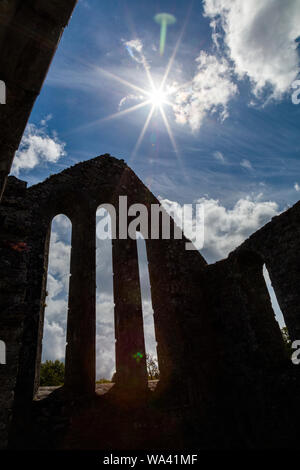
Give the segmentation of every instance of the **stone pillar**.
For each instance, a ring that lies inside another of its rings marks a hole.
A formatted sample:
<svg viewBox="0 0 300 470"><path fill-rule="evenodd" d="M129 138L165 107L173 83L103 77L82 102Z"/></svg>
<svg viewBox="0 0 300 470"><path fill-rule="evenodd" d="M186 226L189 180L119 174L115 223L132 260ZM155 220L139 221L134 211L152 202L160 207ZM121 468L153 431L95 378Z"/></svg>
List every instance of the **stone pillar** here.
<svg viewBox="0 0 300 470"><path fill-rule="evenodd" d="M176 265L169 257L171 241L167 240L150 240L149 238L146 242L151 290L152 305L154 313L154 321L157 346L158 361L160 373L160 382L169 385L175 381L182 373L181 363L183 358L183 348L184 344L178 319L178 309L180 302L179 297L179 285L177 281L176 269Z"/></svg>
<svg viewBox="0 0 300 470"><path fill-rule="evenodd" d="M69 294L69 306L67 332L65 387L74 393L94 393L95 389L95 330L96 326L95 309L95 294L96 290L95 273L95 239L96 235L95 218L95 213L91 212L85 208L81 208L72 220L72 239L71 262L70 273L71 271Z"/></svg>
<svg viewBox="0 0 300 470"><path fill-rule="evenodd" d="M189 326L198 319L202 312L203 307L201 298L202 292L199 286L199 274L206 266L206 262L197 250L186 250L186 243L190 243L183 235L181 239L174 238L175 224L171 218L170 223L170 239L164 239L160 229L159 239L150 239L146 240L147 253L151 291L152 305L154 313L155 335L156 335L158 360L160 375L159 390L167 389L171 390L175 387L177 391L177 399L185 400L187 376L192 375L191 368L191 354L193 354ZM192 326L190 331L194 331Z"/></svg>
<svg viewBox="0 0 300 470"><path fill-rule="evenodd" d="M114 284L115 314L116 350L116 368L117 384L125 388L142 389L146 389L147 385L147 376L142 308L137 247L136 240L129 239L125 240L114 239L113 242L113 262Z"/></svg>
<svg viewBox="0 0 300 470"><path fill-rule="evenodd" d="M6 348L6 363L2 364L0 359L0 450L6 448L8 443L9 430L11 426L15 401L18 379L20 372L20 360L22 356L25 320L29 317L26 299L28 285L29 251L23 250L19 251L13 248L13 244L21 241L27 243L31 225L30 210L26 203L26 183L10 176L3 200L0 206L0 340L4 341ZM23 377L22 386L23 398L25 402L28 397L28 388L32 390L33 378L31 374L32 370L26 370L27 375ZM30 357L31 349L26 358ZM32 395L28 398L32 400Z"/></svg>

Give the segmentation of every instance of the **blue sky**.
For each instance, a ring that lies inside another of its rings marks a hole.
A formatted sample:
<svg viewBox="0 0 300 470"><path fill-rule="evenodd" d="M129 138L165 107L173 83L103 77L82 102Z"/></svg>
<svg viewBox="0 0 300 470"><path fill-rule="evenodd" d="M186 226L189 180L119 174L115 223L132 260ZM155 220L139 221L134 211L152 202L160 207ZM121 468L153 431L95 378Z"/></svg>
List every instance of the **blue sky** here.
<svg viewBox="0 0 300 470"><path fill-rule="evenodd" d="M56 131L59 139L66 143L65 150L67 154L55 163L38 165L31 171L21 171L19 176L33 183L74 163L106 152L126 160L143 180L151 182L153 191L161 196L187 203L205 194L213 198L219 198L226 204L231 204L244 195L263 192L266 199L276 200L282 208L295 202L299 195L294 187L300 168L300 146L298 137L300 108L292 103L291 90L287 87L279 98L264 104L273 91L270 83L261 91L261 95L257 100L253 93L254 86L247 74L239 81L234 71L230 74L232 83L237 86L237 91L227 103L228 116L223 122L219 112L207 112L200 127L193 130L188 124L177 124L172 106L164 106L178 148L179 158L175 153L159 112L156 110L136 156L132 159L132 152L150 109L150 105L118 119L101 122L85 129L81 127L118 112L120 102L126 95L135 94L134 90L101 72L97 67L114 74L146 90L151 89L143 65L132 58L124 43L134 40L141 41L143 54L158 85L186 22L179 48L167 81L167 85L187 83L195 76L197 65L195 61L201 52L220 58L225 57L223 40L218 53L212 39L211 18L203 17L203 2L167 1L160 2L91 0L86 0L79 3L65 32L43 88L29 121L39 126L40 121L50 114L53 118L48 121L48 132ZM177 19L176 23L168 28L165 52L161 58L158 50L160 31L153 18L161 10L172 13ZM121 109L135 105L139 101L128 100ZM218 151L225 157L222 162L213 155ZM215 76L204 86L213 86ZM275 7L278 1L267 1ZM240 165L245 161L249 162L248 167ZM140 60L138 52L133 50L136 57ZM274 70L275 83L278 70Z"/></svg>
<svg viewBox="0 0 300 470"><path fill-rule="evenodd" d="M172 200L180 210L182 204L200 200L206 206L206 237L202 253L211 262L224 257L250 234L280 212L297 201L300 196L300 146L299 139L300 105L292 102L293 86L299 77L300 4L298 0L238 0L170 1L80 0L66 29L40 95L35 105L22 143L16 157L13 173L32 185L71 165L105 153L124 159L152 191L168 205ZM138 148L137 141L154 102L125 115L124 111L153 97L146 94L151 90L148 73L158 89L170 61L172 65L165 82L163 111L171 133L171 139L159 107L154 107L151 120ZM168 27L164 55L159 54L160 27L153 18L158 12L168 12L176 17L176 23ZM62 228L56 226L57 235L67 247ZM61 283L61 289L56 301L66 294L67 287ZM56 272L53 277L58 281L63 272ZM121 115L113 119L106 119L121 111ZM60 323L58 312L52 322ZM109 367L102 371L108 374Z"/></svg>

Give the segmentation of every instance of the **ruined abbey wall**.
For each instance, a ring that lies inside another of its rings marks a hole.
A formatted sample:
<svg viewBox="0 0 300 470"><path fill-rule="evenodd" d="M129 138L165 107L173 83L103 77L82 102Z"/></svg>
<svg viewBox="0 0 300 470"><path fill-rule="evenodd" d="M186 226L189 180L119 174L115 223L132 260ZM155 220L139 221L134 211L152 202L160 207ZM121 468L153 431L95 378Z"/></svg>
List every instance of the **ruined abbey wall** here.
<svg viewBox="0 0 300 470"><path fill-rule="evenodd" d="M39 94L50 64L55 52L64 28L67 24L77 0L1 0L0 6L0 79L5 83L6 93L6 104L0 107L0 201L8 173L9 174L14 155L18 147L34 103Z"/></svg>
<svg viewBox="0 0 300 470"><path fill-rule="evenodd" d="M280 416L287 411L281 397L298 386L297 370L288 357L272 307L263 275L263 263L267 266L291 336L296 339L300 323L297 315L300 244L299 240L300 214L298 203L254 234L224 260L209 266L198 251L186 251L186 238L146 240L155 328L161 377L154 395L164 410L176 410L181 434L187 425L195 439L205 435L209 445L217 447L220 438L222 446L236 445L236 439L241 439L244 445L256 446L266 429L273 429L274 413ZM71 273L67 337L65 390L74 397L92 397L95 389L95 215L99 205L109 203L117 207L120 194L128 196L128 204L141 203L149 207L159 202L123 161L105 155L77 165L49 178L44 182L27 189L25 183L11 176L0 209L0 239L1 261L0 292L0 338L7 343L7 365L0 366L0 390L1 444L4 448L9 440L13 443L17 432L25 433L32 419L32 401L38 387L41 356L50 230L52 217L63 212L72 221ZM115 239L113 243L113 260L115 307L117 388L134 394L134 389L145 392L147 384L144 359L138 363L130 360L133 350L145 351L136 245L136 241ZM270 441L278 438L271 433Z"/></svg>

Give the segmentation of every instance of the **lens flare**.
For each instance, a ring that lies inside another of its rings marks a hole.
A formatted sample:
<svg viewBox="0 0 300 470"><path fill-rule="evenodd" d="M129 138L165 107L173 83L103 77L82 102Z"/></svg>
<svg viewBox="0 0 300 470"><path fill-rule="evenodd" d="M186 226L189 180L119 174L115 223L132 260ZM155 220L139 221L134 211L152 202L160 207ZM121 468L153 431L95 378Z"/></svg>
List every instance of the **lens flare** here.
<svg viewBox="0 0 300 470"><path fill-rule="evenodd" d="M166 94L162 91L159 89L155 89L154 91L150 93L149 99L153 106L158 107L159 107L165 103L166 103Z"/></svg>
<svg viewBox="0 0 300 470"><path fill-rule="evenodd" d="M188 83L175 87L166 86L169 75L173 65L185 31L191 10L190 5L186 18L172 54L167 64L164 74L156 88L147 60L141 50L134 52L130 48L126 47L131 57L136 61L138 56L138 61L144 68L148 82L149 87L142 88L127 80L97 66L96 69L99 73L117 82L122 85L128 87L140 95L135 97L141 100L141 102L126 109L105 117L76 128L69 132L69 134L86 130L103 122L122 117L149 105L150 109L131 155L130 161L133 161L142 142L151 120L156 109L161 116L171 142L174 151L177 157L178 161L182 166L181 158L169 123L163 105L174 106L174 98L171 97L180 89L184 88L190 84ZM155 16L155 21L161 25L160 52L162 56L164 52L167 26L176 22L176 18L168 14L163 13Z"/></svg>

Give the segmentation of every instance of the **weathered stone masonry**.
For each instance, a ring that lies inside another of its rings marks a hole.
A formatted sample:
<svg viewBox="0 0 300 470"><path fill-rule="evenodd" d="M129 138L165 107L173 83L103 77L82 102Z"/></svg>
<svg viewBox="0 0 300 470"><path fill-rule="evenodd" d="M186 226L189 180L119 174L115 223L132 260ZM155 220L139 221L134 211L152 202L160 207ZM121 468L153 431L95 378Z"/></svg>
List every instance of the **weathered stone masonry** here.
<svg viewBox="0 0 300 470"><path fill-rule="evenodd" d="M14 155L18 147L34 103L40 91L49 67L64 29L76 4L76 0L1 0L0 5L0 80L5 81L7 98L5 105L0 106L0 202L8 173L9 174Z"/></svg>
<svg viewBox="0 0 300 470"><path fill-rule="evenodd" d="M266 263L291 336L297 338L300 322L297 310L299 304L300 204L296 205L255 233L225 260L209 266L198 252L185 250L186 240L146 240L154 318L161 378L153 397L164 416L161 446L170 442L207 447L257 447L262 440L270 447L290 440L297 415L298 372L288 359L263 276L262 267ZM35 419L33 398L38 388L44 317L45 293L51 221L56 214L64 213L72 221L72 241L66 359L66 375L62 404L84 396L86 404L93 400L95 389L95 224L96 209L107 202L118 208L118 196L127 195L129 205L140 202L149 206L159 202L123 161L105 155L77 165L49 178L44 182L27 189L25 183L10 176L0 209L0 306L0 338L7 343L7 366L0 366L0 441L2 447L20 445L20 435L28 434ZM115 239L113 243L117 383L115 393L138 394L145 397L142 421L146 432L139 435L139 445L148 447L150 436L155 436L156 419L161 422L161 414L150 418L147 409L147 377L144 357L140 362L133 360L133 353L145 351L136 241ZM63 445L71 446L75 427L69 424L64 431ZM289 413L294 405L289 427L273 425ZM113 445L118 445L120 435L110 422ZM129 429L132 418L128 416L123 419ZM289 404L283 402L283 396L289 393ZM30 446L40 446L31 439Z"/></svg>

